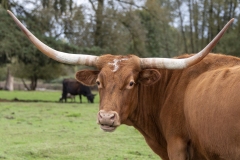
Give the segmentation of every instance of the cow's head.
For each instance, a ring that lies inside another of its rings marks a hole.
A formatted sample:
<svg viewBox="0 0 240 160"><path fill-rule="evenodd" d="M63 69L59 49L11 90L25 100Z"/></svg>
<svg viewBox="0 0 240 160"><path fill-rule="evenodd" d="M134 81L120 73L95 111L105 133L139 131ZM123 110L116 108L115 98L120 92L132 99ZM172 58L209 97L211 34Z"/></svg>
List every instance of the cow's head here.
<svg viewBox="0 0 240 160"><path fill-rule="evenodd" d="M96 64L98 71L87 70L83 70L76 73L76 79L82 83L86 85L93 85L97 84L100 95L100 102L98 116L98 122L101 128L106 131L112 131L118 126L122 123L126 123L128 115L132 113L137 105L138 87L139 84L150 85L159 80L160 74L157 70L153 69L146 69L142 70L140 66L140 60L137 56L131 55L125 56L121 56L105 55L99 57Z"/></svg>
<svg viewBox="0 0 240 160"><path fill-rule="evenodd" d="M93 94L91 93L86 96L89 102L94 103L94 99L96 95L97 94Z"/></svg>
<svg viewBox="0 0 240 160"><path fill-rule="evenodd" d="M19 20L9 11L8 11L14 20L21 29L35 46L46 55L51 58L62 63L84 65L97 67L97 71L86 70L77 72L76 77L77 80L87 85L97 84L99 89L100 99L100 103L98 115L98 122L104 131L113 131L122 123L126 123L129 115L134 111L137 106L138 92L138 86L140 83L144 85L149 85L153 84L160 79L161 75L156 69L183 69L193 65L202 60L213 48L233 21L233 19L229 21L223 29L219 33L203 50L191 57L183 59L148 58L142 58L132 55L124 56L104 55L99 57L97 56L63 53L55 50L45 45L23 26Z"/></svg>

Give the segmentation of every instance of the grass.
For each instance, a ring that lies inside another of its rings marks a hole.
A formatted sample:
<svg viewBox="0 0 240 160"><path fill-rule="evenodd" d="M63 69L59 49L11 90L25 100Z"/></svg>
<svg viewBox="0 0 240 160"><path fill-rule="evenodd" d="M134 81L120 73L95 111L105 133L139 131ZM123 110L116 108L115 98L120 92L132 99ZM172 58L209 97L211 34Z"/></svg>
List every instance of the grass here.
<svg viewBox="0 0 240 160"><path fill-rule="evenodd" d="M46 103L42 102L35 103L29 102L0 102L0 159L15 160L39 160L41 159L54 160L133 160L160 159L147 145L142 135L132 127L121 125L116 131L112 133L103 132L96 123L96 116L98 109L98 103L91 104L85 103L81 104L77 103L62 103L50 102ZM30 97L34 98L35 96L44 100L49 99L52 101L60 94L52 93L29 92L13 91L17 93L9 92L4 92L0 91L0 98L4 97L8 98L7 94L16 98L20 99L26 97L30 100ZM52 99L47 96L54 95ZM21 97L23 93L25 96Z"/></svg>
<svg viewBox="0 0 240 160"><path fill-rule="evenodd" d="M0 99L15 100L13 99L24 100L30 100L43 101L58 102L60 97L61 97L61 91L8 91L0 90ZM94 102L97 103L99 102L99 96L97 93L93 93L93 94L97 94L95 97ZM87 98L83 96L82 95L82 99L83 103L87 103ZM76 102L80 102L79 97L77 96L75 96ZM68 102L71 102L70 98L69 100L68 98Z"/></svg>

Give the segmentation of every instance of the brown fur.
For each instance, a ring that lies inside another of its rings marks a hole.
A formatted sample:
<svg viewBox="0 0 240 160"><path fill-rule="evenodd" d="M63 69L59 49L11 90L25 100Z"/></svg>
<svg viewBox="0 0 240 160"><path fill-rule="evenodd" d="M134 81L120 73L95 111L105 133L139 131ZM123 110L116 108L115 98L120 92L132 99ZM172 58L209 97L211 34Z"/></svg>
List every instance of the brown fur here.
<svg viewBox="0 0 240 160"><path fill-rule="evenodd" d="M76 78L83 83L89 85L93 85L96 81L99 85L100 102L98 118L99 124L105 123L101 119L105 114L110 113L109 124L106 123L106 127L116 127L120 124L132 125L139 130L152 150L164 160L184 160L188 159L195 160L217 160L228 159L235 160L240 159L240 82L240 59L235 57L217 54L210 54L196 65L183 70L149 69L141 70L139 58L133 55L121 57L123 56L104 55L100 57L97 64L99 71L80 71L76 74ZM110 65L114 59L119 59L121 58L129 58L118 63L120 68L115 72L113 72L114 66ZM185 55L178 58L188 57L190 55ZM133 80L135 84L131 86Z"/></svg>

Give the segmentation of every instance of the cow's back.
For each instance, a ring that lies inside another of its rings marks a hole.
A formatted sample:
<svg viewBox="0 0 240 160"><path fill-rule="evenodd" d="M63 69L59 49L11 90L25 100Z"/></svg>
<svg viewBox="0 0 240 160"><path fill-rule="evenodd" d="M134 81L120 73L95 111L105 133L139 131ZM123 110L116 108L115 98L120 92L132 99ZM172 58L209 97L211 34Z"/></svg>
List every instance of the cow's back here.
<svg viewBox="0 0 240 160"><path fill-rule="evenodd" d="M72 95L78 95L79 93L79 91L80 83L73 79L65 79L63 82L63 91L66 93L70 93Z"/></svg>
<svg viewBox="0 0 240 160"><path fill-rule="evenodd" d="M217 63L222 60L221 55L215 57L215 61L218 66L215 69L213 64L208 70L191 79L185 93L184 106L184 111L188 128L189 134L191 138L192 144L202 154L207 158L212 160L217 159L240 159L240 89L240 70L239 59L234 59L232 64L231 62L225 64ZM198 69L195 66L196 73ZM206 59L205 63L208 63Z"/></svg>

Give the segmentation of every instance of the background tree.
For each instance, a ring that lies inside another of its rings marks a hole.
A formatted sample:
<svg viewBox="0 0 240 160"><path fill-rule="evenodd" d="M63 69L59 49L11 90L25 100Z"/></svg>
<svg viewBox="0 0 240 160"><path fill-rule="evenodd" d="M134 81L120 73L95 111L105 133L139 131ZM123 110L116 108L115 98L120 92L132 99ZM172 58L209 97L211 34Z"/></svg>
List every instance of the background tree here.
<svg viewBox="0 0 240 160"><path fill-rule="evenodd" d="M146 41L145 41L147 52L147 56L162 57L171 57L177 55L182 49L178 43L181 41L179 32L173 27L170 25L173 21L173 18L171 13L172 7L174 4L171 2L162 1L154 0L148 0L145 5L145 9L143 10L139 10L139 16L140 16L142 20L141 24L144 26L146 35Z"/></svg>
<svg viewBox="0 0 240 160"><path fill-rule="evenodd" d="M221 40L217 46L213 50L213 52L217 52L226 54L230 54L234 55L239 56L239 52L236 50L239 42L234 35L238 35L239 31L238 32L239 21L238 23L239 12L237 9L239 6L239 1L235 0L228 1L220 0L206 0L202 1L190 0L185 1L180 1L182 2L178 7L180 12L182 16L176 17L176 19L182 19L179 24L184 28L182 31L182 38L184 42L185 48L189 48L187 52L191 52L195 53L197 52L212 40L215 36L222 28L231 18L235 18L235 20L232 28L229 29L225 35ZM235 51L230 47L232 42L236 41L235 42L235 47L233 47ZM186 13L184 15L181 13ZM188 10L188 12L185 11Z"/></svg>
<svg viewBox="0 0 240 160"><path fill-rule="evenodd" d="M5 9L10 8L15 4L9 2L12 2L10 1L6 1L2 0L1 3L3 5L0 5L0 22L1 20L0 27L0 67L4 67L5 69L5 73L3 69L1 74L5 76L4 77L6 81L5 85L3 88L7 90L11 90L15 89L13 87L14 80L12 75L11 74L11 64L14 63L15 63L16 59L17 51L19 51L22 49L17 41L20 40L22 36L16 30L16 26L12 24L12 21L7 13ZM3 6L7 8L5 8L1 7ZM3 76L0 77L2 77L3 80Z"/></svg>
<svg viewBox="0 0 240 160"><path fill-rule="evenodd" d="M0 50L2 62L11 64L12 68L14 68L13 74L21 78L28 78L31 82L29 87L26 87L30 90L35 90L37 86L37 81L40 79L47 80L51 79L56 78L60 75L63 75L63 70L62 65L56 62L41 54L26 38L13 21L9 16L5 10L1 10L1 14L4 16L0 16L3 20L1 24L4 27L1 27L3 36L2 34L0 41ZM56 49L67 52L71 52L73 53L79 50L77 46L70 45L60 40L57 41L52 35L56 35L53 29L52 23L49 19L53 17L45 16L41 16L41 14L37 14L39 12L34 12L35 14L31 14L24 10L20 15L19 19L26 24L29 29L40 39L44 42ZM12 26L10 33L9 31L9 27ZM51 36L45 36L49 34ZM8 84L8 82L5 83Z"/></svg>

